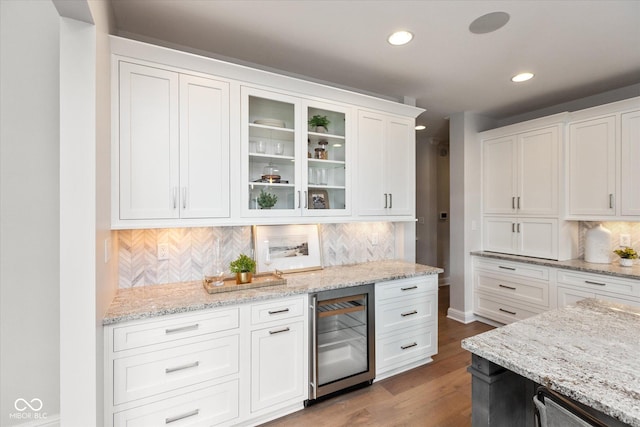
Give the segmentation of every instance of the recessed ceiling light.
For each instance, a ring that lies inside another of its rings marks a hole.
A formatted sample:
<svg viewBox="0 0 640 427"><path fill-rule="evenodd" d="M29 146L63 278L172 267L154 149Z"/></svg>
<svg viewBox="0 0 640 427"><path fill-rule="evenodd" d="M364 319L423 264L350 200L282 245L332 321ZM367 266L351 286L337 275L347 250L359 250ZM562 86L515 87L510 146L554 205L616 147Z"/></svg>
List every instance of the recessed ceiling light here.
<svg viewBox="0 0 640 427"><path fill-rule="evenodd" d="M497 30L501 28L508 23L510 16L508 13L502 12L492 12L479 17L472 22L469 26L469 31L475 34L484 34L492 32Z"/></svg>
<svg viewBox="0 0 640 427"><path fill-rule="evenodd" d="M534 77L534 74L529 72L523 72L512 77L511 80L518 83L527 81Z"/></svg>
<svg viewBox="0 0 640 427"><path fill-rule="evenodd" d="M426 129L426 126L422 125L417 125L416 127L415 125L415 130L419 131L422 130Z"/></svg>
<svg viewBox="0 0 640 427"><path fill-rule="evenodd" d="M393 45L397 46L406 44L410 42L413 38L413 34L408 31L403 30L395 32L388 37L388 42Z"/></svg>

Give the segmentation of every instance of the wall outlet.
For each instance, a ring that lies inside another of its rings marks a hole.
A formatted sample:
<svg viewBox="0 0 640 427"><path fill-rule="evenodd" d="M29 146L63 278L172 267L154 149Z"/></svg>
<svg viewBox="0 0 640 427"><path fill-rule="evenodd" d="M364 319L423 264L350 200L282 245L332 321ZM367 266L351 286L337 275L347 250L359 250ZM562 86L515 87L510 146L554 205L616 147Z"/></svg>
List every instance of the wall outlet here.
<svg viewBox="0 0 640 427"><path fill-rule="evenodd" d="M631 246L631 238L630 234L620 234L619 242L621 247L627 247Z"/></svg>
<svg viewBox="0 0 640 427"><path fill-rule="evenodd" d="M168 244L164 243L159 243L157 246L157 259L160 260L165 260L169 259L169 248Z"/></svg>
<svg viewBox="0 0 640 427"><path fill-rule="evenodd" d="M378 245L379 238L378 233L373 233L371 236L371 244L374 246Z"/></svg>

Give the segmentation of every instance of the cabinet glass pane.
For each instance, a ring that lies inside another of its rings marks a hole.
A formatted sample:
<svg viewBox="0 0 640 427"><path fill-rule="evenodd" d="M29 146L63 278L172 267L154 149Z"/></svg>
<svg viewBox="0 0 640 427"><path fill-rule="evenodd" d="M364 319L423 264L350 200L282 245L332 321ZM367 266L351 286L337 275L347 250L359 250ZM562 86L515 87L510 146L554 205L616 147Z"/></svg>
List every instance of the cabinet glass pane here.
<svg viewBox="0 0 640 427"><path fill-rule="evenodd" d="M249 161L248 176L249 188L249 209L294 209L295 199L295 158L296 154L295 139L295 108L293 104L249 95Z"/></svg>
<svg viewBox="0 0 640 427"><path fill-rule="evenodd" d="M330 123L324 128L318 128L314 125L309 124L307 142L307 155L308 159L307 166L308 199L307 203L308 209L323 209L346 210L346 153L347 143L345 129L345 113L313 107L309 107L307 112L309 121L315 116L326 117Z"/></svg>

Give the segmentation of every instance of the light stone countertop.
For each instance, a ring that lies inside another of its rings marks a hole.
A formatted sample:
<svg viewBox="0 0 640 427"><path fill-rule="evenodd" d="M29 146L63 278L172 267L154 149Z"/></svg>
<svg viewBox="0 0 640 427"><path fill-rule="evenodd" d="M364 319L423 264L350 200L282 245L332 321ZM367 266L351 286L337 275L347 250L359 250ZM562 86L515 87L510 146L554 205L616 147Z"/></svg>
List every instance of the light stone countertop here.
<svg viewBox="0 0 640 427"><path fill-rule="evenodd" d="M328 267L321 270L284 274L288 284L220 293L208 294L200 281L138 287L119 290L111 304L103 320L103 325L179 313L189 312L217 307L316 292L390 280L437 274L444 272L440 268L394 260L388 260L351 265Z"/></svg>
<svg viewBox="0 0 640 427"><path fill-rule="evenodd" d="M560 309L551 311L463 340L463 348L498 365L635 427L640 427L640 308L592 299L587 299Z"/></svg>
<svg viewBox="0 0 640 427"><path fill-rule="evenodd" d="M581 259L575 259L564 261L558 261L536 258L483 251L474 251L471 255L488 258L525 263L544 266L605 275L631 279L640 280L640 261L637 259L632 267L622 267L616 262L608 264L589 263Z"/></svg>

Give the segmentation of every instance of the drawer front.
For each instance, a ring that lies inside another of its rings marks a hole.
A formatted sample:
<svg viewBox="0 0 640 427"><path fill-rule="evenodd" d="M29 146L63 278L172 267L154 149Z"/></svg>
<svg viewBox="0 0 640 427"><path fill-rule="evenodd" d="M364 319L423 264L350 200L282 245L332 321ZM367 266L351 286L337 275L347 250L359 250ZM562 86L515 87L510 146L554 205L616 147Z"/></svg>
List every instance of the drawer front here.
<svg viewBox="0 0 640 427"><path fill-rule="evenodd" d="M493 272L498 272L502 274L509 275L516 277L530 278L539 280L548 281L549 279L549 268L530 264L498 260L491 260L479 257L475 257L475 268Z"/></svg>
<svg viewBox="0 0 640 427"><path fill-rule="evenodd" d="M238 328L239 324L239 308L231 308L214 311L199 315L193 315L170 319L147 322L131 325L117 326L113 327L113 343L114 351L120 351L192 337L205 334Z"/></svg>
<svg viewBox="0 0 640 427"><path fill-rule="evenodd" d="M202 382L238 372L239 348L239 335L229 336L198 343L127 357L114 360L114 405L119 404Z"/></svg>
<svg viewBox="0 0 640 427"><path fill-rule="evenodd" d="M594 290L595 292L602 291L615 293L628 296L640 297L640 281L628 280L609 276L584 273L576 273L564 270L558 270L557 282L560 283L577 286L586 289Z"/></svg>
<svg viewBox="0 0 640 427"><path fill-rule="evenodd" d="M375 283L375 295L376 301L381 301L392 298L401 297L413 298L415 296L419 294L423 294L430 291L437 290L437 275L427 275L418 277Z"/></svg>
<svg viewBox="0 0 640 427"><path fill-rule="evenodd" d="M476 308L475 312L490 319L507 324L515 321L522 320L540 313L545 310L530 308L525 308L516 303L510 302L477 292L475 296L476 302L475 306Z"/></svg>
<svg viewBox="0 0 640 427"><path fill-rule="evenodd" d="M409 330L389 337L376 340L376 371L379 373L386 371L413 361L428 357L436 353L437 349L437 332L435 324L431 324L422 327Z"/></svg>
<svg viewBox="0 0 640 427"><path fill-rule="evenodd" d="M143 406L114 414L113 419L115 427L140 427L174 425L195 427L200 426L209 426L225 424L239 416L238 379L228 382Z"/></svg>
<svg viewBox="0 0 640 427"><path fill-rule="evenodd" d="M251 322L254 325L301 316L307 313L304 311L306 303L308 297L304 296L292 298L275 300L264 303L259 303L251 305Z"/></svg>
<svg viewBox="0 0 640 427"><path fill-rule="evenodd" d="M400 329L435 321L437 314L437 294L433 292L426 295L415 298L400 299L376 305L376 330L378 335L383 335L389 333L395 333Z"/></svg>
<svg viewBox="0 0 640 427"><path fill-rule="evenodd" d="M529 280L519 280L509 276L481 272L477 270L475 281L477 291L496 294L496 295L513 299L528 303L549 307L549 287L548 283Z"/></svg>

